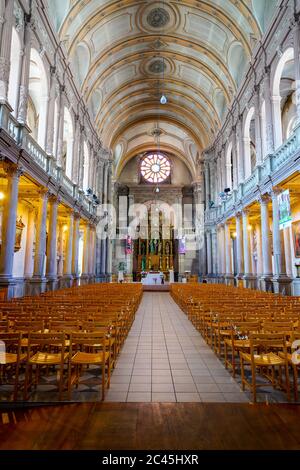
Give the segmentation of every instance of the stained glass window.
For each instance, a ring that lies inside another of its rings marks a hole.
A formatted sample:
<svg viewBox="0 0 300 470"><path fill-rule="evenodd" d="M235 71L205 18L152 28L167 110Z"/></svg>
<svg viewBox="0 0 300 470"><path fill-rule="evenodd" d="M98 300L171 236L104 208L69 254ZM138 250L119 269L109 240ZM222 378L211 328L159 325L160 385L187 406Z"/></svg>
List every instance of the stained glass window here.
<svg viewBox="0 0 300 470"><path fill-rule="evenodd" d="M145 180L151 183L160 183L166 180L170 174L171 167L170 162L164 155L158 153L148 154L148 155L144 157L141 163L141 174Z"/></svg>

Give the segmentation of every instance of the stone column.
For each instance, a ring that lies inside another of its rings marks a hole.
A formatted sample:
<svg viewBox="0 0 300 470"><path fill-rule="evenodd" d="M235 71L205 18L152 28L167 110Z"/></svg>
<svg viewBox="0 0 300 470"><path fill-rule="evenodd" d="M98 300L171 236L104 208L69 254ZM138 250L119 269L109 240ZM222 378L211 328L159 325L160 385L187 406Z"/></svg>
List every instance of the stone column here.
<svg viewBox="0 0 300 470"><path fill-rule="evenodd" d="M205 205L206 209L209 209L209 203L211 198L210 195L210 186L209 167L209 163L207 162L204 163L205 179Z"/></svg>
<svg viewBox="0 0 300 470"><path fill-rule="evenodd" d="M236 129L237 151L238 176L238 184L239 184L243 182L245 177L244 160L244 148L243 144L242 123L242 116L239 116L237 123Z"/></svg>
<svg viewBox="0 0 300 470"><path fill-rule="evenodd" d="M257 270L256 275L257 273L257 279L259 279L263 272L262 263L262 246L261 231L261 227L260 223L257 223L255 227L256 238L257 246Z"/></svg>
<svg viewBox="0 0 300 470"><path fill-rule="evenodd" d="M260 105L260 99L259 86L256 85L255 88L255 137L256 159L256 165L261 165L262 163L262 149L261 130L261 124L260 119L261 115L260 110L261 106Z"/></svg>
<svg viewBox="0 0 300 470"><path fill-rule="evenodd" d="M211 231L212 252L212 272L215 277L217 274L217 233L216 228L213 228Z"/></svg>
<svg viewBox="0 0 300 470"><path fill-rule="evenodd" d="M244 263L244 274L243 278L245 287L255 287L255 277L253 276L251 264L251 248L250 241L249 218L249 213L247 209L244 209L242 213L243 223L243 241Z"/></svg>
<svg viewBox="0 0 300 470"><path fill-rule="evenodd" d="M2 27L2 30L0 46L0 102L7 102L9 81L10 67L11 37L12 39L12 29L14 21L14 0L6 0L6 6L4 12L4 23Z"/></svg>
<svg viewBox="0 0 300 470"><path fill-rule="evenodd" d="M271 250L270 235L269 212L268 206L270 199L266 194L260 198L261 216L261 233L262 265L261 288L266 291L271 289L272 268Z"/></svg>
<svg viewBox="0 0 300 470"><path fill-rule="evenodd" d="M266 66L265 70L264 83L265 110L266 126L266 147L267 155L274 153L274 146L273 123L273 110L271 100L271 96L270 73L270 68Z"/></svg>
<svg viewBox="0 0 300 470"><path fill-rule="evenodd" d="M35 249L34 270L33 281L44 281L44 266L46 250L46 230L47 208L49 194L45 188L40 191L40 198L39 202L38 215L36 227L36 238Z"/></svg>
<svg viewBox="0 0 300 470"><path fill-rule="evenodd" d="M232 145L233 165L232 171L233 177L233 188L231 189L236 189L238 185L238 170L239 172L238 163L238 149L236 135L236 126L232 126Z"/></svg>
<svg viewBox="0 0 300 470"><path fill-rule="evenodd" d="M66 239L66 248L64 264L64 278L67 280L71 280L73 279L72 274L72 262L73 246L73 242L74 220L74 213L72 210L69 215L68 223L68 227Z"/></svg>
<svg viewBox="0 0 300 470"><path fill-rule="evenodd" d="M104 163L103 174L103 203L107 203L108 200L107 195L107 187L108 179L108 163L106 162Z"/></svg>
<svg viewBox="0 0 300 470"><path fill-rule="evenodd" d="M107 246L106 242L106 238L101 240L101 271L102 277L106 275L106 265L107 249L106 251Z"/></svg>
<svg viewBox="0 0 300 470"><path fill-rule="evenodd" d="M53 155L54 133L54 124L55 108L56 88L56 84L55 69L52 67L50 67L50 91L49 96L48 113L47 124L46 141L46 145L45 150L48 155Z"/></svg>
<svg viewBox="0 0 300 470"><path fill-rule="evenodd" d="M227 221L224 226L225 244L225 265L226 283L229 284L233 284L233 276L232 265L231 244L230 225Z"/></svg>
<svg viewBox="0 0 300 470"><path fill-rule="evenodd" d="M194 224L195 226L196 248L198 252L198 272L200 277L204 277L207 273L206 248L204 226L205 195L204 188L205 181L204 180L205 177L204 172L204 163L202 159L197 160L197 180L193 184L193 195L195 211L195 220ZM197 253L194 254L197 256Z"/></svg>
<svg viewBox="0 0 300 470"><path fill-rule="evenodd" d="M113 242L112 238L108 237L107 240L107 249L106 254L107 252L106 263L106 272L108 277L107 280L108 282L111 281L112 271L112 258L113 246L114 240ZM112 188L113 183L112 178L112 163L113 162L109 161L107 177L107 200L109 204L113 204L112 192L113 186Z"/></svg>
<svg viewBox="0 0 300 470"><path fill-rule="evenodd" d="M86 280L89 276L89 248L90 230L90 226L87 222L84 228L83 248L83 258L82 269L82 273L81 277Z"/></svg>
<svg viewBox="0 0 300 470"><path fill-rule="evenodd" d="M297 124L300 124L300 17L299 12L295 17L295 22L293 31L294 47L294 60L295 80L296 88L295 92L296 98L297 120Z"/></svg>
<svg viewBox="0 0 300 470"><path fill-rule="evenodd" d="M77 212L74 215L74 228L73 233L72 254L72 275L74 279L78 279L79 275L78 265L79 249L79 230L80 216Z"/></svg>
<svg viewBox="0 0 300 470"><path fill-rule="evenodd" d="M0 255L0 285L9 283L12 276L14 253L16 230L17 209L18 201L18 195L19 179L22 173L22 172L17 166L13 165L7 164L6 168L7 186L5 197L6 198L3 210L2 231L2 247Z"/></svg>
<svg viewBox="0 0 300 470"><path fill-rule="evenodd" d="M78 185L81 190L83 189L84 163L84 153L83 138L84 126L80 125L79 141L78 158Z"/></svg>
<svg viewBox="0 0 300 470"><path fill-rule="evenodd" d="M97 280L100 280L101 276L101 240L97 235L97 231L96 233L96 274Z"/></svg>
<svg viewBox="0 0 300 470"><path fill-rule="evenodd" d="M222 223L219 227L219 238L218 249L219 265L219 269L218 269L221 280L224 280L225 278L226 265L225 260L225 237L224 226Z"/></svg>
<svg viewBox="0 0 300 470"><path fill-rule="evenodd" d="M104 164L103 160L100 159L98 162L97 177L96 191L98 195L101 204L103 201L103 180Z"/></svg>
<svg viewBox="0 0 300 470"><path fill-rule="evenodd" d="M30 62L31 40L31 23L25 20L24 31L24 38L23 53L21 65L21 77L19 90L19 94L17 115L17 119L20 124L25 125L27 120L28 98L29 75L30 69Z"/></svg>
<svg viewBox="0 0 300 470"><path fill-rule="evenodd" d="M59 111L58 109L58 125L57 134L56 151L57 165L61 167L62 167L63 148L64 126L64 94L63 96L64 91L64 87L60 86Z"/></svg>
<svg viewBox="0 0 300 470"><path fill-rule="evenodd" d="M72 171L72 179L73 183L79 185L79 162L80 140L80 125L78 115L77 116L76 114L75 119L74 139L73 148Z"/></svg>
<svg viewBox="0 0 300 470"><path fill-rule="evenodd" d="M96 258L95 239L95 229L92 225L90 231L91 236L90 243L90 266L89 271L92 278L96 277L95 276L95 266Z"/></svg>
<svg viewBox="0 0 300 470"><path fill-rule="evenodd" d="M212 251L212 236L211 231L208 230L206 233L206 240L207 258L207 272L208 276L211 276L213 274L213 270Z"/></svg>
<svg viewBox="0 0 300 470"><path fill-rule="evenodd" d="M273 284L275 293L283 293L289 296L291 289L291 285L290 287L291 280L286 274L286 269L282 249L281 236L279 222L279 216L278 195L281 191L280 189L274 188L271 193L272 199L273 230L273 247L274 267L274 271Z"/></svg>
<svg viewBox="0 0 300 470"><path fill-rule="evenodd" d="M237 280L241 280L243 277L243 243L241 219L241 214L239 213L237 214L236 215L236 247L237 267Z"/></svg>
<svg viewBox="0 0 300 470"><path fill-rule="evenodd" d="M57 223L58 199L54 196L49 197L49 224L48 235L47 252L46 275L48 281L56 281L57 277Z"/></svg>
<svg viewBox="0 0 300 470"><path fill-rule="evenodd" d="M30 208L29 211L28 219L27 232L26 247L25 256L24 271L24 275L25 279L29 279L32 277L33 273L33 264L34 260L33 255L34 233L36 214L34 208Z"/></svg>
<svg viewBox="0 0 300 470"><path fill-rule="evenodd" d="M59 242L60 240L59 247L59 257L58 272L58 276L61 278L63 275L64 255L64 224L62 221L59 225Z"/></svg>
<svg viewBox="0 0 300 470"><path fill-rule="evenodd" d="M271 99L272 109L273 121L274 143L274 149L277 150L282 144L282 130L281 109L281 96L272 96Z"/></svg>

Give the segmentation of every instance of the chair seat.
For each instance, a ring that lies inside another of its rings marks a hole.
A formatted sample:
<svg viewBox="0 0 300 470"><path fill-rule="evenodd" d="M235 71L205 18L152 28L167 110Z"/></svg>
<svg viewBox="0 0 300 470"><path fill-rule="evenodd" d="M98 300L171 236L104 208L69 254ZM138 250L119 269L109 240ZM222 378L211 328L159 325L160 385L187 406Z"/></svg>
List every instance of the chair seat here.
<svg viewBox="0 0 300 470"><path fill-rule="evenodd" d="M88 353L79 351L72 357L71 362L74 364L98 364L103 362L103 352L95 353ZM110 356L108 352L105 352L105 362L109 357Z"/></svg>
<svg viewBox="0 0 300 470"><path fill-rule="evenodd" d="M271 366L285 365L285 360L272 352L270 352L270 353L258 355L254 355L254 361L255 365L260 366L264 366L273 365ZM247 353L242 353L242 357L251 364L251 355Z"/></svg>
<svg viewBox="0 0 300 470"><path fill-rule="evenodd" d="M28 338L22 338L21 341L21 347L23 348L27 348L28 346ZM39 345L37 344L31 344L32 347L36 347Z"/></svg>
<svg viewBox="0 0 300 470"><path fill-rule="evenodd" d="M3 365L12 364L17 363L17 354L13 353L4 353L4 355L0 354L0 364ZM21 361L25 360L27 355L25 354L21 354L20 357L20 361Z"/></svg>
<svg viewBox="0 0 300 470"><path fill-rule="evenodd" d="M233 345L234 343L234 347L238 349L239 348L250 348L250 342L249 340L245 340L241 339L242 340L234 340ZM225 343L230 346L232 346L232 342L231 339L225 339Z"/></svg>
<svg viewBox="0 0 300 470"><path fill-rule="evenodd" d="M288 361L289 363L294 365L294 363L292 359L292 354L288 353L287 356ZM284 358L284 353L280 352L279 351L278 355L283 358ZM297 354L297 360L300 361L300 354ZM300 364L295 364L299 366Z"/></svg>
<svg viewBox="0 0 300 470"><path fill-rule="evenodd" d="M220 335L225 336L231 336L231 330L227 329L229 330L220 330Z"/></svg>
<svg viewBox="0 0 300 470"><path fill-rule="evenodd" d="M38 352L30 358L29 362L32 364L37 364L44 365L42 364L51 365L56 365L61 363L61 354L59 353L48 353ZM68 358L68 353L64 353L64 361Z"/></svg>

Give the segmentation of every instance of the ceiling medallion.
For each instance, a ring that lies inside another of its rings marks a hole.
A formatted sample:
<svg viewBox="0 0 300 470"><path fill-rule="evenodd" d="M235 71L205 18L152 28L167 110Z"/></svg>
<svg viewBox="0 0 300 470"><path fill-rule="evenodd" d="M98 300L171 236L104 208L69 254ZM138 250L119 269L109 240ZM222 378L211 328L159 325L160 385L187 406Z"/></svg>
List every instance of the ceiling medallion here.
<svg viewBox="0 0 300 470"><path fill-rule="evenodd" d="M150 26L154 28L161 28L165 26L169 23L170 19L170 15L169 14L165 9L158 7L153 9L152 9L147 16L147 21Z"/></svg>
<svg viewBox="0 0 300 470"><path fill-rule="evenodd" d="M164 70L165 72L166 66L164 62L162 62L164 61L159 59L154 61L149 65L149 70L151 73L158 74L163 72Z"/></svg>

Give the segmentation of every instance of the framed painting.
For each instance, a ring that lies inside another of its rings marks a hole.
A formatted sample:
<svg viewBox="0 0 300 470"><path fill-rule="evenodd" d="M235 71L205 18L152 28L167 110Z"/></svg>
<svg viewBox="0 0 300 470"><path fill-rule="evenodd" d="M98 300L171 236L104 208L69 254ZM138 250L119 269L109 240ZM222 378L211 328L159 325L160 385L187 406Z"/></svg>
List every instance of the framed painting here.
<svg viewBox="0 0 300 470"><path fill-rule="evenodd" d="M296 258L300 258L300 219L299 221L293 222L292 226L293 230L293 239L294 243L295 255Z"/></svg>

